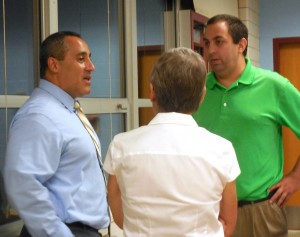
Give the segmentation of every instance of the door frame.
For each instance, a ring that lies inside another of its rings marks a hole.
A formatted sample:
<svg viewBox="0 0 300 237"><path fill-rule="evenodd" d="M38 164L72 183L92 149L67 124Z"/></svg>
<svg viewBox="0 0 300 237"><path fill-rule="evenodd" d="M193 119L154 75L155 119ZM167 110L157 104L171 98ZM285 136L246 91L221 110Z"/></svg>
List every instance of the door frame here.
<svg viewBox="0 0 300 237"><path fill-rule="evenodd" d="M281 45L292 44L300 43L300 37L286 37L282 38L273 38L273 63L274 71L275 71L279 73L280 51L280 47Z"/></svg>
<svg viewBox="0 0 300 237"><path fill-rule="evenodd" d="M293 44L300 44L300 37L285 37L283 38L274 38L273 41L273 61L274 71L280 73L280 49L282 45ZM300 206L292 206L288 205L284 208L286 209L288 224L288 228L290 229L294 229L299 230L300 228Z"/></svg>

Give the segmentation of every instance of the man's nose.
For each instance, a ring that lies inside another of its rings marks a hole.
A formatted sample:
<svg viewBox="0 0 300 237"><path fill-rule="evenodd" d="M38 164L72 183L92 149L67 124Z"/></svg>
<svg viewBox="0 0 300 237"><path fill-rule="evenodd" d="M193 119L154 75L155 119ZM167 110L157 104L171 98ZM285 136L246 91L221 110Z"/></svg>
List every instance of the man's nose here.
<svg viewBox="0 0 300 237"><path fill-rule="evenodd" d="M96 70L95 69L95 67L91 59L88 59L88 61L86 65L87 70L92 71Z"/></svg>
<svg viewBox="0 0 300 237"><path fill-rule="evenodd" d="M207 52L210 54L214 53L216 50L216 48L214 44L212 43L210 43L207 49Z"/></svg>

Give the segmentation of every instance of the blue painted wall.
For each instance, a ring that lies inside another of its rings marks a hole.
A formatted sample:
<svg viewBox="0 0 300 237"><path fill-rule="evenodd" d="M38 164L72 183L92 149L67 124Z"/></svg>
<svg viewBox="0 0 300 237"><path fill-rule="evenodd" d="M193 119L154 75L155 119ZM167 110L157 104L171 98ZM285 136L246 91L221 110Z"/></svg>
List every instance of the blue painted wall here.
<svg viewBox="0 0 300 237"><path fill-rule="evenodd" d="M300 36L300 0L259 0L259 4L260 30L260 64L262 68L273 70L273 38L288 37L293 37Z"/></svg>

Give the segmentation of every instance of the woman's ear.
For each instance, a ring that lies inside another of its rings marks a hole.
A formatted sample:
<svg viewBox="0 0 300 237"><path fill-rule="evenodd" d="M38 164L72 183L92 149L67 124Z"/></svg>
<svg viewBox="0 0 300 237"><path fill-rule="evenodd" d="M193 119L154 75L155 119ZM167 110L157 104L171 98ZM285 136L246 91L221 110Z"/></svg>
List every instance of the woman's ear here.
<svg viewBox="0 0 300 237"><path fill-rule="evenodd" d="M205 97L206 93L206 86L203 87L205 88L203 88L200 100L200 104L199 102L200 105L203 101Z"/></svg>
<svg viewBox="0 0 300 237"><path fill-rule="evenodd" d="M152 103L156 101L156 95L154 89L154 87L152 83L149 84L150 94L150 99Z"/></svg>
<svg viewBox="0 0 300 237"><path fill-rule="evenodd" d="M156 95L154 87L152 83L151 82L149 86L150 90L150 99L152 103L152 108L155 115L159 112L159 108L157 102L157 95Z"/></svg>

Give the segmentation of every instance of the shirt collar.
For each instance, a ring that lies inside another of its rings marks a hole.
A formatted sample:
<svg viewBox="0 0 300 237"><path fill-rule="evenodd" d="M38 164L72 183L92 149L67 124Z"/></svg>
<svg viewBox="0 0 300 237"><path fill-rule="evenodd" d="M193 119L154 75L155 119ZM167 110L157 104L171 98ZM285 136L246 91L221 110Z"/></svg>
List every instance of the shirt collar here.
<svg viewBox="0 0 300 237"><path fill-rule="evenodd" d="M161 113L163 112L159 113L150 121L149 125L164 124L179 124L189 126L194 126L198 127L197 123L196 122L191 115L187 114L173 112Z"/></svg>
<svg viewBox="0 0 300 237"><path fill-rule="evenodd" d="M236 85L240 83L240 84L249 85L253 83L254 79L254 75L252 74L251 73L252 69L252 65L250 59L246 58L245 58L246 64L246 66L243 72L236 82L233 84L237 84ZM214 72L211 72L207 74L206 88L211 89L215 87L216 85L220 85L217 80Z"/></svg>
<svg viewBox="0 0 300 237"><path fill-rule="evenodd" d="M74 100L70 95L60 88L54 84L44 79L41 79L40 81L39 88L47 92L57 99L60 103L64 105L69 111L74 112Z"/></svg>

